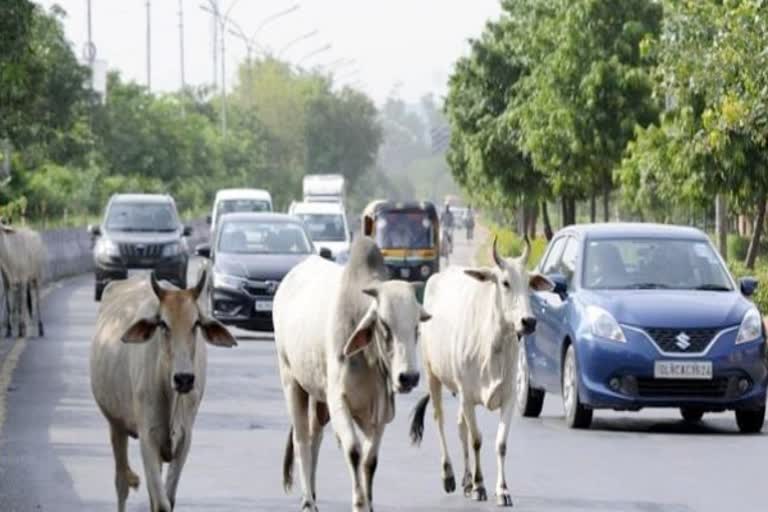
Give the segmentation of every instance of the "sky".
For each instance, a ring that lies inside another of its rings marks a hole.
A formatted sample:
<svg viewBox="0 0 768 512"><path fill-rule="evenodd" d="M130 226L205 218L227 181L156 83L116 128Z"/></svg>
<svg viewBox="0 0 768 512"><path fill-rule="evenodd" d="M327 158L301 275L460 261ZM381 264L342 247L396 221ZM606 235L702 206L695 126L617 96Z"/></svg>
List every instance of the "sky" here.
<svg viewBox="0 0 768 512"><path fill-rule="evenodd" d="M249 36L269 16L298 4L298 9L264 26L258 37L258 44L277 53L284 48L283 58L296 63L303 60L304 67L328 65L343 60L335 70L338 82L352 85L365 91L380 105L392 92L407 101L415 101L428 92L439 97L445 95L447 79L456 59L468 51L467 39L480 35L486 21L501 14L498 0L218 0L221 11L230 9L230 17ZM212 15L200 8L217 0L151 0L151 84L153 90L170 91L180 88L179 4L183 3L185 48L185 72L187 84L210 84L213 80ZM125 78L146 84L146 0L91 0L93 42L97 50L97 59L106 60L110 69L118 69ZM87 37L87 0L36 0L46 8L58 3L66 12L65 30L78 56L82 55ZM231 87L237 65L247 56L245 43L227 33L226 50L227 86ZM287 43L315 30L315 35L286 48ZM308 55L329 44L331 48L312 57Z"/></svg>

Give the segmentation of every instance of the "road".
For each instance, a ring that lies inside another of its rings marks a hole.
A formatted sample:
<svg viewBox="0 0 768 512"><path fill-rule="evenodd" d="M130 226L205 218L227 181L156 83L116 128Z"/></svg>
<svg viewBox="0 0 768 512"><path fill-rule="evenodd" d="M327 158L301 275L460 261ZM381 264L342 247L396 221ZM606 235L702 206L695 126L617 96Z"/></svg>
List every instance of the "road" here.
<svg viewBox="0 0 768 512"><path fill-rule="evenodd" d="M740 512L764 511L767 498L763 491L768 445L764 436L739 436L731 415L710 415L700 427L684 427L675 411L650 410L639 414L598 413L592 430L580 433L564 428L559 398L548 397L541 420L515 420L508 445L508 479L517 511L702 512L736 510ZM113 464L107 428L91 397L88 373L88 351L97 309L92 299L92 276L83 276L58 283L45 298L44 311L50 336L14 346L20 357L7 389L0 390L8 408L0 439L0 512L50 511L55 512L114 510ZM177 510L216 511L297 511L301 496L282 493L281 464L288 423L275 363L274 344L266 340L244 340L237 349L210 349L208 386L196 425L192 450L179 487ZM377 511L488 510L495 507L493 500L481 505L458 495L445 495L441 488L436 431L429 414L424 441L420 448L411 447L406 434L410 411L424 388L397 398L398 415L385 434L375 491ZM347 471L330 432L321 450L318 499L321 511L349 511L350 489ZM492 448L497 416L483 411L478 415L485 440L483 464L490 493L495 482L495 459ZM140 491L129 496L128 511L147 511L148 499L143 482ZM451 452L458 472L460 454L455 424L452 420L447 426ZM460 237L454 261L467 263L475 250ZM132 441L130 456L134 469L142 468L137 443ZM456 418L456 400L447 396L448 418Z"/></svg>

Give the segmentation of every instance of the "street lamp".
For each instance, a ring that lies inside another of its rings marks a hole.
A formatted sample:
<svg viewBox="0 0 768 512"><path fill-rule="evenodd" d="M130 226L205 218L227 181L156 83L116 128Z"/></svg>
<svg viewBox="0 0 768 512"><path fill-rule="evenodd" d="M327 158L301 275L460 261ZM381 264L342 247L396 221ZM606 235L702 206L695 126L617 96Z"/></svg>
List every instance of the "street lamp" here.
<svg viewBox="0 0 768 512"><path fill-rule="evenodd" d="M286 44L279 50L277 55L279 60L285 53L285 52L293 46L302 41L308 39L317 35L318 31L316 29L311 31L297 37Z"/></svg>
<svg viewBox="0 0 768 512"><path fill-rule="evenodd" d="M300 65L311 58L317 55L325 52L331 49L332 45L329 43L306 54L298 61L297 65Z"/></svg>
<svg viewBox="0 0 768 512"><path fill-rule="evenodd" d="M330 63L320 67L326 71L326 72L331 73L341 68L351 65L355 63L355 59L340 58Z"/></svg>
<svg viewBox="0 0 768 512"><path fill-rule="evenodd" d="M257 26L257 27L249 37L245 32L240 25L233 20L229 20L230 25L234 28L228 32L241 40L246 46L249 61L252 56L254 47L263 52L265 48L258 46L257 39L263 29L269 24L299 9L300 4L295 4L290 7L275 13L263 19Z"/></svg>

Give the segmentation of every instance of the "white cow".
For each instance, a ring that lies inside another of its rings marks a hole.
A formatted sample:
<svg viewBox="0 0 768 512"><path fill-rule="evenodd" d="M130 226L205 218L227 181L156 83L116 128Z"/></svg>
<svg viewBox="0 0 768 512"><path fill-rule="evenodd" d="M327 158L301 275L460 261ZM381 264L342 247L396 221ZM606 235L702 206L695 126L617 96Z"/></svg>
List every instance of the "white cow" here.
<svg viewBox="0 0 768 512"><path fill-rule="evenodd" d="M39 233L33 230L25 228L16 228L0 223L0 265L5 293L6 321L6 337L12 336L13 326L17 327L18 336L25 336L27 330L26 321L27 314L31 323L37 325L39 337L45 334L40 312L40 291L46 254L45 246Z"/></svg>
<svg viewBox="0 0 768 512"><path fill-rule="evenodd" d="M371 510L373 479L377 464L378 449L386 425L395 415L393 390L407 393L417 385L419 379L416 344L420 322L430 318L417 301L414 286L402 281L384 281L387 274L380 251L370 239L360 237L352 246L348 263L343 267L318 257L310 257L290 271L279 288L274 300L274 327L280 373L292 424L292 432L288 440L284 465L284 487L290 491L295 447L303 492L302 510L317 511L315 477L323 427L330 420L343 450L353 483L352 503L354 511ZM361 431L363 439L361 444L357 430Z"/></svg>
<svg viewBox="0 0 768 512"><path fill-rule="evenodd" d="M91 350L90 365L92 392L100 409L109 423L115 464L115 482L118 500L118 512L124 512L129 487L138 488L139 478L128 465L127 436L139 439L152 512L171 512L174 507L178 482L191 444L192 428L205 389L207 358L205 341L216 346L231 347L237 344L224 325L200 313L197 300L205 282L204 273L194 289L184 290L164 288L155 280L154 273L149 279L141 276L111 283L104 293ZM162 463L169 463L164 487L162 481Z"/></svg>
<svg viewBox="0 0 768 512"><path fill-rule="evenodd" d="M500 409L501 416L496 442L498 460L497 503L502 506L512 506L512 500L507 488L504 469L507 438L514 405L514 373L518 340L520 336L534 332L536 321L530 309L529 290L552 289L553 283L539 274L529 275L525 267L531 249L526 237L526 247L521 257L516 259L501 259L497 252L495 239L493 245L494 267L465 269L453 267L430 278L426 286L424 304L434 319L422 328L422 358L430 392L416 406L411 427L411 438L416 445L422 440L425 411L431 396L441 444L443 485L446 492L453 492L457 486L447 448L443 423L442 386L460 398L459 429L464 458L465 470L462 483L465 495L479 501L487 500L480 463L481 435L476 422L475 407L480 404L491 410ZM474 450L474 469L470 471L469 446Z"/></svg>

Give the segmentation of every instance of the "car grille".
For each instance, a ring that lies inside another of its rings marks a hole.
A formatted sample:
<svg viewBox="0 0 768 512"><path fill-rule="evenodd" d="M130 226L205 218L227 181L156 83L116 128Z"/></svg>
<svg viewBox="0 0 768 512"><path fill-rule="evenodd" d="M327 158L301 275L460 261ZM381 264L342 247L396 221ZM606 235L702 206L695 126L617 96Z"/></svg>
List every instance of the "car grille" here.
<svg viewBox="0 0 768 512"><path fill-rule="evenodd" d="M132 259L141 258L156 258L162 255L163 248L163 244L120 244L119 246L121 257Z"/></svg>
<svg viewBox="0 0 768 512"><path fill-rule="evenodd" d="M727 378L722 377L709 380L667 379L637 378L638 395L645 398L681 397L692 398L723 398L727 394L729 382Z"/></svg>
<svg viewBox="0 0 768 512"><path fill-rule="evenodd" d="M646 331L662 352L669 353L679 353L692 354L704 352L712 340L720 330L711 328L678 329L662 328L647 328Z"/></svg>
<svg viewBox="0 0 768 512"><path fill-rule="evenodd" d="M251 295L258 296L269 296L274 295L279 285L279 281L247 281L242 288Z"/></svg>

